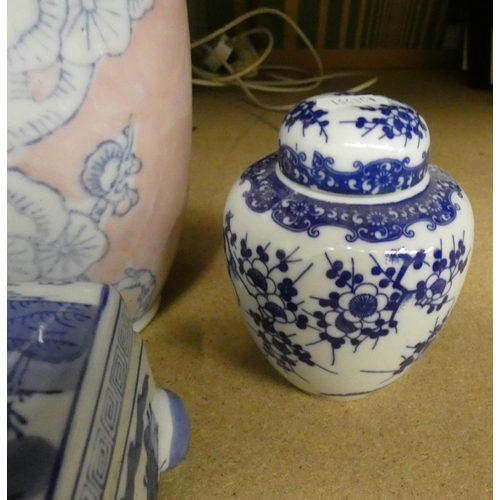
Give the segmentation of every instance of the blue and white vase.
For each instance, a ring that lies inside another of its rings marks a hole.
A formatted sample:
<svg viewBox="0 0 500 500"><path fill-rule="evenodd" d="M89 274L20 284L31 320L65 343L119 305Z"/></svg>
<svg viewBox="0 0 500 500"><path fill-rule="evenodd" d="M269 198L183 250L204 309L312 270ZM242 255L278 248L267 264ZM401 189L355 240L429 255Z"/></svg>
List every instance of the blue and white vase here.
<svg viewBox="0 0 500 500"><path fill-rule="evenodd" d="M178 466L187 453L190 430L189 418L182 402L174 392L156 386L142 338L134 332L125 303L116 289L107 285L82 282L63 285L46 285L31 283L8 286L7 316L7 498L12 499L45 499L148 500L156 498L160 473Z"/></svg>
<svg viewBox="0 0 500 500"><path fill-rule="evenodd" d="M430 132L423 118L409 106L385 97L365 94L337 94L331 93L304 100L286 115L280 129L278 151L254 163L242 174L229 193L224 213L224 242L229 271L239 305L251 335L271 364L290 382L306 392L336 399L357 398L381 389L401 376L422 354L442 328L458 298L470 261L474 235L473 213L467 197L456 181L429 161Z"/></svg>
<svg viewBox="0 0 500 500"><path fill-rule="evenodd" d="M160 305L161 293L175 256L181 232L188 189L192 126L190 43L186 0L23 0L7 2L7 278L9 285L33 282L48 283L93 282L111 284L122 294L137 332L152 320Z"/></svg>

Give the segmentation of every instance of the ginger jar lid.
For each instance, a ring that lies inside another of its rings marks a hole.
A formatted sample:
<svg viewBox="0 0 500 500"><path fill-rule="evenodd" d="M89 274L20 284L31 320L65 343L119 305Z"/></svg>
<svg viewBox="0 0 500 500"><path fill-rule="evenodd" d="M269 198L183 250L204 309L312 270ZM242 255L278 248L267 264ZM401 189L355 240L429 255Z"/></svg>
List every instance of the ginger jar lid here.
<svg viewBox="0 0 500 500"><path fill-rule="evenodd" d="M373 195L395 192L409 188L419 183L427 173L430 142L428 127L419 113L407 105L379 95L362 94L328 93L302 101L286 114L280 129L278 154L279 170L289 179L299 184L319 191L344 194Z"/></svg>

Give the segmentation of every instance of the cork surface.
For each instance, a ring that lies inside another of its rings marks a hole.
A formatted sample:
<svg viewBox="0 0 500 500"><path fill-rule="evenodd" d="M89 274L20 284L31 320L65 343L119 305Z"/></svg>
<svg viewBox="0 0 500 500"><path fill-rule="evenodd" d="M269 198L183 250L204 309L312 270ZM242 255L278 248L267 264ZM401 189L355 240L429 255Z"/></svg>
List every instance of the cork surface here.
<svg viewBox="0 0 500 500"><path fill-rule="evenodd" d="M284 114L265 111L246 104L239 90L201 89L194 90L193 143L190 192L179 250L165 288L158 316L142 331L157 384L171 388L183 399L191 419L192 435L188 458L178 467L160 477L159 500L294 499L486 499L492 496L492 92L468 90L464 74L436 71L378 71L379 82L369 90L411 104L425 117L431 132L431 161L450 173L466 192L474 209L476 229L475 245L469 272L460 298L443 330L423 356L404 376L384 389L357 401L341 402L315 398L294 388L271 367L248 335L233 295L226 267L222 243L223 206L231 185L247 166L276 149L277 130ZM324 84L317 93L346 89L347 81Z"/></svg>

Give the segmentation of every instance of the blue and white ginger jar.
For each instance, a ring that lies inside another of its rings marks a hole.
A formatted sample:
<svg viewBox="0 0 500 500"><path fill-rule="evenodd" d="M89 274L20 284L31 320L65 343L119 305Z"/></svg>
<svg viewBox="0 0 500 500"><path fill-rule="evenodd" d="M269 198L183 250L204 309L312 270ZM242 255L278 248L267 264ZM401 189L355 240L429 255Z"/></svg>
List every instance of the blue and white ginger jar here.
<svg viewBox="0 0 500 500"><path fill-rule="evenodd" d="M286 115L280 129L278 151L254 163L242 174L229 193L224 213L224 242L229 271L239 305L251 335L271 364L290 382L306 392L336 399L357 398L381 389L401 376L421 355L439 333L457 300L464 282L470 260L474 235L473 213L466 195L455 180L429 161L430 140L428 126L418 112L405 104L378 95L330 93L302 101Z"/></svg>

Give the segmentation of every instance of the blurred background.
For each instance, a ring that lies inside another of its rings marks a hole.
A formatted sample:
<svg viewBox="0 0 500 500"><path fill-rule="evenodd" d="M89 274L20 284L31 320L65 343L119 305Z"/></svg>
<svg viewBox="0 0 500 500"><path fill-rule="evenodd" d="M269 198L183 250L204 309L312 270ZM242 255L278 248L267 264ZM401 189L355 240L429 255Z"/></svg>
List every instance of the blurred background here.
<svg viewBox="0 0 500 500"><path fill-rule="evenodd" d="M301 28L319 54L326 71L345 69L366 69L451 68L467 70L469 87L489 87L492 83L491 69L492 51L492 2L463 0L240 0L188 0L191 36L192 41L198 40L245 14L259 8L273 8L282 11ZM271 15L259 15L245 21L228 32L231 36L256 27L268 27L274 38L274 45L266 62L298 66L304 69L314 69L315 62L305 44L290 24L282 18ZM263 49L262 35L253 35L252 42L257 49Z"/></svg>

